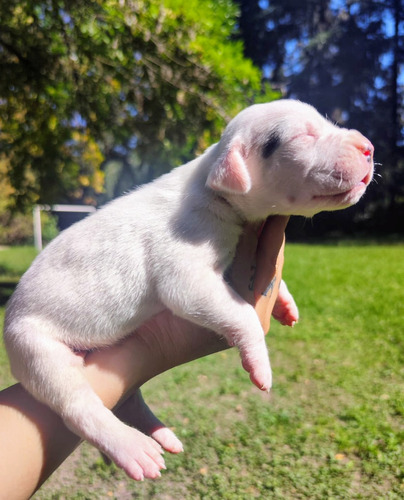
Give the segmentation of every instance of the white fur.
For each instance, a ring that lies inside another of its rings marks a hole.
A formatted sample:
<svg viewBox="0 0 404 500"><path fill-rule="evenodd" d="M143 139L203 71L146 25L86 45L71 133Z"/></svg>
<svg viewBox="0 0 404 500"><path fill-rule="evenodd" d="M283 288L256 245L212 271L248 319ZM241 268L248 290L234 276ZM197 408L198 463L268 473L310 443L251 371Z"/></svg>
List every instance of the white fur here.
<svg viewBox="0 0 404 500"><path fill-rule="evenodd" d="M161 449L154 441L120 422L103 405L82 376L80 358L74 354L74 349L87 349L110 345L126 336L151 316L166 308L196 324L212 329L240 350L243 365L256 385L264 389L271 388L271 371L262 328L253 307L242 300L224 280L223 275L233 258L239 237L246 222L259 222L272 214L294 214L310 216L321 210L335 210L356 203L373 176L372 145L359 132L338 128L320 116L311 106L295 101L285 101L249 107L231 121L218 144L211 147L200 157L143 187L114 201L86 219L63 232L40 254L23 277L8 306L4 334L13 373L32 394L59 413L71 429L106 453L133 478L156 477L164 464L160 455ZM296 317L297 309L287 289L282 286L276 316L286 323L288 303Z"/></svg>

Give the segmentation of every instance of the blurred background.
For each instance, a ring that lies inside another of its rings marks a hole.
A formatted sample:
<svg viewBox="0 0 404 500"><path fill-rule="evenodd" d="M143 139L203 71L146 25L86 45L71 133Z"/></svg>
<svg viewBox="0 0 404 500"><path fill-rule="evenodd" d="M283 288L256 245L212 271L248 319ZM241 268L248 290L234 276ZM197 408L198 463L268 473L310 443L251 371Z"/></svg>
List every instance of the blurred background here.
<svg viewBox="0 0 404 500"><path fill-rule="evenodd" d="M357 206L341 212L317 215L311 220L294 218L288 228L290 238L307 240L322 237L401 239L404 233L404 0L128 0L68 0L26 1L0 0L0 244L19 244L32 242L32 207L37 204L69 203L98 206L192 158L218 139L227 121L243 108L253 103L288 97L308 101L340 126L360 129L375 145L376 176L365 197ZM43 214L44 231L51 237L57 230L53 216Z"/></svg>

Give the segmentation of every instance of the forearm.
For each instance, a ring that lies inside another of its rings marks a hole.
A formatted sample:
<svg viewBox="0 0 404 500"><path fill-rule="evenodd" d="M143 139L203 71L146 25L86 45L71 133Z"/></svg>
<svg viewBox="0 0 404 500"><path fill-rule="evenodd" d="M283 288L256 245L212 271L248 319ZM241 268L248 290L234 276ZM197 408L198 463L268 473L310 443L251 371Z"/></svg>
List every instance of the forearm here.
<svg viewBox="0 0 404 500"><path fill-rule="evenodd" d="M79 444L79 438L70 432L64 425L61 419L47 407L35 400L19 383L0 392L0 465L0 482L3 498L16 499L22 499L30 497L35 490L74 449Z"/></svg>
<svg viewBox="0 0 404 500"><path fill-rule="evenodd" d="M53 412L46 406L34 399L19 383L0 392L0 465L0 473L1 495L9 499L22 499L30 497L37 488L65 459L76 448L80 441L79 437L68 430L59 416ZM112 407L119 399L124 391L122 380L113 380L105 374L97 374L96 364L90 369L85 371L93 387L101 397L106 405Z"/></svg>

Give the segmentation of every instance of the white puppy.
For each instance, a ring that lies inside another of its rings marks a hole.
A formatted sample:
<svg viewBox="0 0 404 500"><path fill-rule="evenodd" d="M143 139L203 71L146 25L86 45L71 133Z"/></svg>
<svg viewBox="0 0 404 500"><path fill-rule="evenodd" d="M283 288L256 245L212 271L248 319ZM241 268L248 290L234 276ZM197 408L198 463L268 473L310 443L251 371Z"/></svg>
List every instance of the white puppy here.
<svg viewBox="0 0 404 500"><path fill-rule="evenodd" d="M157 443L121 422L104 406L83 377L74 349L88 349L111 345L129 334L147 319L167 307L177 315L215 331L239 349L244 367L258 388L268 390L271 386L271 372L263 331L253 307L243 301L225 281L223 275L233 259L238 240L246 222L262 221L271 214L294 214L310 216L320 211L341 209L357 202L371 180L373 171L373 145L357 131L338 128L318 114L311 106L296 101L284 100L268 104L255 105L241 112L226 128L220 141L195 160L117 200L60 234L37 258L21 280L8 306L4 334L13 373L31 393L61 415L71 429L107 454L134 479L157 476L164 463ZM282 302L292 304L290 295L283 286L277 316L282 320Z"/></svg>

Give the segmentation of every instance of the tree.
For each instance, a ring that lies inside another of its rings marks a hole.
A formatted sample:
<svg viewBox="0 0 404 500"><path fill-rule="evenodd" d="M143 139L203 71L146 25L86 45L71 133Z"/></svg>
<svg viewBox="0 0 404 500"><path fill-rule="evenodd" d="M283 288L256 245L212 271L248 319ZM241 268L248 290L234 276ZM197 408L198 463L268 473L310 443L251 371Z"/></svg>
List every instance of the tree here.
<svg viewBox="0 0 404 500"><path fill-rule="evenodd" d="M245 41L246 55L262 67L267 77L275 87L282 89L285 96L294 97L312 103L324 114L344 126L361 130L373 141L376 151L377 172L383 177L377 177L363 203L357 207L330 217L320 217L329 225L333 221L356 230L359 223L371 229L403 231L404 201L404 116L403 89L404 63L404 0L342 0L337 2L330 0L313 1L281 0L256 1L238 0L243 17L240 20L241 37ZM257 31L251 30L252 22L257 26ZM252 49L258 43L260 50Z"/></svg>
<svg viewBox="0 0 404 500"><path fill-rule="evenodd" d="M63 198L94 202L94 196L102 191L104 180L103 165L113 162L133 172L133 164L143 173L153 166L154 174L166 170L216 139L225 121L253 99L261 90L260 72L243 56L241 43L230 39L235 27L237 12L230 0L92 0L54 0L32 1L0 0L0 63L2 70L0 85L0 160L7 164L6 176L13 191L12 202L13 208L22 208L34 202L48 203ZM267 99L274 96L268 91Z"/></svg>

